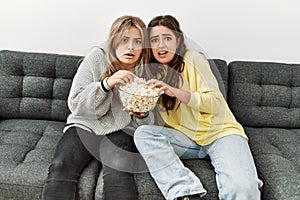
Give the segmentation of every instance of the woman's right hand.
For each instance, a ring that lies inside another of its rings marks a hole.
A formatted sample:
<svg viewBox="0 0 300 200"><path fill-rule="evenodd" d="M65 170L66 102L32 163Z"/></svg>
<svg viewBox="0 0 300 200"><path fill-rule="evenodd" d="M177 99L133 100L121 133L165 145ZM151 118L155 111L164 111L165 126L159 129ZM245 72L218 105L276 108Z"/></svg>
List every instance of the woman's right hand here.
<svg viewBox="0 0 300 200"><path fill-rule="evenodd" d="M125 84L133 81L136 76L136 75L131 72L127 70L119 70L107 79L107 83L110 88L114 88L117 84L125 85Z"/></svg>

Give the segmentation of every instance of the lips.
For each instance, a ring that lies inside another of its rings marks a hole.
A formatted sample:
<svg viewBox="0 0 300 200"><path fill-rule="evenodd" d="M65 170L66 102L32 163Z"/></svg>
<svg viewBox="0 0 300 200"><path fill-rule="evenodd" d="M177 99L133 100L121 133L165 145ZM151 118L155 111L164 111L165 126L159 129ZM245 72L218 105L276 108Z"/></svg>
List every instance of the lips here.
<svg viewBox="0 0 300 200"><path fill-rule="evenodd" d="M159 54L157 55L163 55L167 54L167 51L161 51L157 53Z"/></svg>
<svg viewBox="0 0 300 200"><path fill-rule="evenodd" d="M132 53L127 53L123 55L127 56L131 56L130 57L136 56Z"/></svg>
<svg viewBox="0 0 300 200"><path fill-rule="evenodd" d="M167 55L168 51L164 51L166 50L162 51L158 51L157 53L159 58L163 59L167 57Z"/></svg>

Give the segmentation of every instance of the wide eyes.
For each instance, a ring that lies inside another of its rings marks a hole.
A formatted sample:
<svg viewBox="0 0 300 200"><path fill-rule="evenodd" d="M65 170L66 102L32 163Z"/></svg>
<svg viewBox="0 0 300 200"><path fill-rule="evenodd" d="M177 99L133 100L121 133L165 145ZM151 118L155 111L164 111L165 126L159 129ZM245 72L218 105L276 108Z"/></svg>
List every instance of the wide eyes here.
<svg viewBox="0 0 300 200"><path fill-rule="evenodd" d="M135 44L137 45L141 45L142 44L142 40L140 39L134 39Z"/></svg>
<svg viewBox="0 0 300 200"><path fill-rule="evenodd" d="M133 40L133 44L137 46L143 45L142 44L142 39L138 38L134 38ZM121 39L121 43L124 44L126 44L130 42L130 38L128 37L124 37Z"/></svg>
<svg viewBox="0 0 300 200"><path fill-rule="evenodd" d="M165 37L166 42L167 41L171 41L172 39L172 37L167 37L169 36Z"/></svg>
<svg viewBox="0 0 300 200"><path fill-rule="evenodd" d="M157 43L158 42L158 38L153 38L149 41L152 43Z"/></svg>
<svg viewBox="0 0 300 200"><path fill-rule="evenodd" d="M150 41L152 44L155 44L159 42L160 40L160 38L158 37L152 37ZM170 36L163 36L162 39L164 41L168 41L166 42L172 41L173 38Z"/></svg>

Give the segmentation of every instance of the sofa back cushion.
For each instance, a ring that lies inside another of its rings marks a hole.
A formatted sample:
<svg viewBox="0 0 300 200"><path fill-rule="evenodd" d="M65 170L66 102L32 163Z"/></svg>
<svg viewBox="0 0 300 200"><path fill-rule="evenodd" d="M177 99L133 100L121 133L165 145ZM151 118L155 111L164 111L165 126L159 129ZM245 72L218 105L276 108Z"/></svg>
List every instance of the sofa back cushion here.
<svg viewBox="0 0 300 200"><path fill-rule="evenodd" d="M245 126L262 127L300 128L300 64L289 64L265 62L254 62L237 61L229 63L229 72L228 101L231 108L238 121Z"/></svg>
<svg viewBox="0 0 300 200"><path fill-rule="evenodd" d="M70 112L67 106L67 99L71 85L72 79L77 70L77 63L81 56L62 55L46 53L36 53L2 50L0 53L0 118L23 118L40 119L64 121Z"/></svg>

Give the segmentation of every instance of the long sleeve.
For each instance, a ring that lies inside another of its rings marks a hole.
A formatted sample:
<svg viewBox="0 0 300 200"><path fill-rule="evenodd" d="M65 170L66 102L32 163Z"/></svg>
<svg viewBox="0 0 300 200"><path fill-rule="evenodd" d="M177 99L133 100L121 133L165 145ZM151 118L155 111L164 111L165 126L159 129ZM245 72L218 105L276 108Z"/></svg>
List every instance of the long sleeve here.
<svg viewBox="0 0 300 200"><path fill-rule="evenodd" d="M106 68L104 53L100 48L94 48L85 58L80 65L74 78L72 84L68 99L68 105L71 113L68 117L67 123L74 124L79 124L89 128L94 131L98 135L104 135L124 128L134 124L134 127L144 124L150 124L155 120L152 114L143 119L132 119L128 112L124 111L118 96L118 91L113 89L107 92L103 91L99 80Z"/></svg>
<svg viewBox="0 0 300 200"><path fill-rule="evenodd" d="M190 51L185 58L185 64L186 69L184 72L184 76L188 81L188 86L191 92L191 96L190 100L187 105L193 109L199 111L203 113L207 113L211 114L219 112L219 108L221 108L222 99L222 95L219 89L217 81L210 68L210 66L205 56L199 53Z"/></svg>
<svg viewBox="0 0 300 200"><path fill-rule="evenodd" d="M159 111L165 123L165 126L171 127L184 133L185 134L197 143L201 145L206 145L211 143L217 139L229 135L236 134L246 138L242 126L236 121L225 100L219 88L218 83L211 70L208 62L204 55L198 53L193 51L187 51L185 55L185 67L182 73L183 79L183 83L182 90L190 91L191 95L190 101L187 104L181 103L177 110L176 109L169 111L169 115L163 111Z"/></svg>
<svg viewBox="0 0 300 200"><path fill-rule="evenodd" d="M106 92L102 91L99 81L101 75L104 71L106 66L105 64L104 53L100 48L94 48L85 58L79 67L75 76L74 77L68 99L68 104L69 108L74 115L92 119L98 118L105 114L110 108L111 101L112 97L112 92Z"/></svg>

